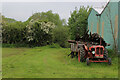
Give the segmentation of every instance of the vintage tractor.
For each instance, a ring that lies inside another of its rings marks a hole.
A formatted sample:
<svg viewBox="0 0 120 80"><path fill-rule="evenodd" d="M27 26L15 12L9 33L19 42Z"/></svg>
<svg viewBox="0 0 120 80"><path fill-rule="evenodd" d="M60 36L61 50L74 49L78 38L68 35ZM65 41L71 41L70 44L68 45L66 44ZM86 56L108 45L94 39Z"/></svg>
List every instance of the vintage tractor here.
<svg viewBox="0 0 120 80"><path fill-rule="evenodd" d="M88 48L90 49L84 49L88 52L84 54L86 54L86 58L85 56L86 60L88 66L89 65L91 61L92 62L108 62L109 65L111 65L111 58L108 58L108 54L104 47L99 45L95 46L97 45L93 46L95 45L92 46Z"/></svg>
<svg viewBox="0 0 120 80"><path fill-rule="evenodd" d="M93 42L80 40L79 41L73 40L68 40L68 41L71 45L71 53L67 56L71 55L71 58L76 57L74 56L78 57L78 61L81 62L85 62L85 60L88 66L90 63L91 62L107 62L110 66L111 64L111 58L108 58L108 53L106 48L105 47L105 46L109 46L111 45L106 43L102 44L101 41L102 43L102 39L99 39L98 43L96 40L95 42L91 41ZM100 40L100 44L99 42Z"/></svg>

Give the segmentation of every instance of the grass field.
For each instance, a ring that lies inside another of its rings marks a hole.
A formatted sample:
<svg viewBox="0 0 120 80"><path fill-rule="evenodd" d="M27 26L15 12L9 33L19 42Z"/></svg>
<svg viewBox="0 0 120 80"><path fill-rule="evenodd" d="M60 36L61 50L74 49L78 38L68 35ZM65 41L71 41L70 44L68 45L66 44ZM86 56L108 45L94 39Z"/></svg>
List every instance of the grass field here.
<svg viewBox="0 0 120 80"><path fill-rule="evenodd" d="M3 48L2 51L2 55L3 65L2 63L3 78L117 78L118 76L118 59L116 58L112 58L112 65L110 66L106 63L91 63L90 66L87 66L86 63L79 63L77 59L78 58L75 58L71 59L71 58L67 56L70 52L70 49L68 48L51 48L48 46L44 46L46 47L27 48Z"/></svg>

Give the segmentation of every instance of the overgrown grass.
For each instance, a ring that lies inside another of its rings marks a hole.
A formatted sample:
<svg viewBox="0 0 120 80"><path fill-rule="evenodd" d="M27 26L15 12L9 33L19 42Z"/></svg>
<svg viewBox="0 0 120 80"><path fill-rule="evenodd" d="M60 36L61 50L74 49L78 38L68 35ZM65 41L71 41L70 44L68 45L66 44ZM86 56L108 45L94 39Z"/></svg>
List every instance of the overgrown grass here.
<svg viewBox="0 0 120 80"><path fill-rule="evenodd" d="M48 47L53 48L60 48L60 45L56 43L57 44L54 43L50 45L48 45Z"/></svg>
<svg viewBox="0 0 120 80"><path fill-rule="evenodd" d="M0 46L1 44L3 48L18 48L25 47L30 48L37 47L35 45L23 44L9 44L4 43L0 44ZM56 43L53 43L49 45L46 45L51 48L60 48L60 45Z"/></svg>
<svg viewBox="0 0 120 80"><path fill-rule="evenodd" d="M3 43L2 46L4 48L13 48L26 47L31 47L29 45L25 44L9 44Z"/></svg>
<svg viewBox="0 0 120 80"><path fill-rule="evenodd" d="M117 78L118 76L118 58L116 57L112 58L112 64L111 66L106 63L91 63L89 67L88 65L87 67L86 62L82 63L78 62L77 58L75 58L71 59L71 58L67 56L70 52L70 49L68 48L58 48L54 47L54 48L50 46L44 46L44 47L26 48L3 48L3 67L2 65L3 73L3 78Z"/></svg>

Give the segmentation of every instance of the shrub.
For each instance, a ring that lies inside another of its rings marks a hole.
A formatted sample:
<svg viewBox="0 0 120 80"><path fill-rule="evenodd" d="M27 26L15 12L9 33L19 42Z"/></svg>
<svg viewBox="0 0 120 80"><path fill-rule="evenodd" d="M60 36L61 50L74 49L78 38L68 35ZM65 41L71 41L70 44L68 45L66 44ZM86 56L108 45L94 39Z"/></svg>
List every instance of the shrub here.
<svg viewBox="0 0 120 80"><path fill-rule="evenodd" d="M54 43L48 46L51 48L60 48L60 45L56 43L57 44Z"/></svg>
<svg viewBox="0 0 120 80"><path fill-rule="evenodd" d="M91 10L92 9L88 7L90 6L86 7L82 6L78 9L76 7L75 9L72 13L70 18L68 20L68 25L70 28L71 35L71 39L75 39L75 36L78 34L81 36L79 37L83 36L87 29L87 23L88 25L87 19Z"/></svg>
<svg viewBox="0 0 120 80"><path fill-rule="evenodd" d="M117 55L114 50L115 49L108 49L108 55L111 57L116 57Z"/></svg>
<svg viewBox="0 0 120 80"><path fill-rule="evenodd" d="M54 13L53 15L52 11L47 11L49 12L45 12L37 13L33 14L27 21L23 22L14 20L15 19L5 18L3 15L2 20L2 43L6 43L2 45L4 46L2 47L13 47L30 46L28 47L42 46L49 45L53 43L53 40L56 44L57 42L60 46L65 47L69 44L67 44L68 34L68 28L66 27L60 27L66 24L64 19L61 20L58 14ZM55 28L55 26L57 31L53 30ZM60 36L62 33L62 37Z"/></svg>
<svg viewBox="0 0 120 80"><path fill-rule="evenodd" d="M56 27L53 31L53 41L54 43L58 43L60 46L66 48L64 47L69 47L69 45L67 41L69 38L69 28L66 26L62 26L60 27Z"/></svg>
<svg viewBox="0 0 120 80"><path fill-rule="evenodd" d="M2 47L14 48L18 47L16 48L21 47L31 47L29 45L25 44L8 44L4 43L3 42Z"/></svg>
<svg viewBox="0 0 120 80"><path fill-rule="evenodd" d="M15 24L9 24L2 27L2 39L3 43L14 44L20 43L24 43L25 41L24 42L25 38L25 27L16 26Z"/></svg>
<svg viewBox="0 0 120 80"><path fill-rule="evenodd" d="M31 45L39 46L43 46L49 44L53 43L52 42L52 31L51 30L55 27L54 23L45 21L30 21L30 23L26 26L27 32L26 33L27 43Z"/></svg>

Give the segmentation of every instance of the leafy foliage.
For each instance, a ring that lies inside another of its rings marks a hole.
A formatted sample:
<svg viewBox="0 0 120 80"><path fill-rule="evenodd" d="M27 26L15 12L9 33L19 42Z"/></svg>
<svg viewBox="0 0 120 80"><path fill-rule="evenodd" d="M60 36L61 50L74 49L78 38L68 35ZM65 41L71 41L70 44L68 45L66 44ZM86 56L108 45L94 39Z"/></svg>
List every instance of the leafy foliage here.
<svg viewBox="0 0 120 80"><path fill-rule="evenodd" d="M80 34L78 35L82 36L86 30L87 26L87 18L90 11L90 8L88 7L86 8L81 6L79 10L75 9L71 15L70 19L69 17L68 27L64 19L60 19L59 15L55 13L52 13L52 11L37 13L33 14L27 21L23 22L14 20L15 19L5 18L3 15L2 19L3 18L2 22L3 28L2 26L3 33L2 31L3 39L3 43L12 44L25 44L30 46L42 46L52 44L58 44L62 47L69 47L69 43L68 45L67 41L70 37L70 31L71 33L71 38L74 39L76 34Z"/></svg>
<svg viewBox="0 0 120 80"><path fill-rule="evenodd" d="M3 42L4 43L14 44L19 43L23 43L23 41L25 37L24 38L25 34L25 27L21 27L22 23L23 22L18 22L14 23L10 23L6 25L7 24L3 25L2 30L2 34L3 38L2 36Z"/></svg>
<svg viewBox="0 0 120 80"><path fill-rule="evenodd" d="M54 42L59 44L60 46L65 47L66 45L67 40L69 35L67 34L68 32L68 28L62 26L66 25L65 20L63 19L61 20L58 14L53 14L52 11L47 11L49 12L45 12L37 13L33 14L27 21L23 22L14 20L15 19L5 18L3 15L2 20L3 18L2 23L3 28L2 26L3 43L12 44L12 45L17 44L23 44L23 46L26 45L28 46L29 44L30 47L35 46L42 46L52 44ZM57 37L62 33L62 37ZM54 41L57 40L58 42ZM54 29L55 27L55 31Z"/></svg>
<svg viewBox="0 0 120 80"><path fill-rule="evenodd" d="M4 16L2 16L2 23L15 23L17 21L15 19L7 18Z"/></svg>
<svg viewBox="0 0 120 80"><path fill-rule="evenodd" d="M47 47L54 48L61 48L59 44L55 43L57 44L54 43L52 44Z"/></svg>
<svg viewBox="0 0 120 80"><path fill-rule="evenodd" d="M36 13L31 16L27 21L30 21L31 19L36 20L46 21L53 22L57 27L58 25L58 27L63 25L64 23L65 25L65 20L63 19L61 20L58 14L54 13L54 15L51 10L47 12Z"/></svg>
<svg viewBox="0 0 120 80"><path fill-rule="evenodd" d="M69 45L67 42L67 41L69 38L69 28L67 26L64 26L60 27L56 27L53 31L53 39L54 43L58 43L61 47L68 47Z"/></svg>
<svg viewBox="0 0 120 80"><path fill-rule="evenodd" d="M75 37L78 33L81 37L86 31L87 27L87 19L90 12L91 8L89 8L89 5L86 9L84 6L80 7L79 11L76 7L75 9L71 15L71 16L68 21L68 24L70 28L71 36L72 39L75 39Z"/></svg>
<svg viewBox="0 0 120 80"><path fill-rule="evenodd" d="M54 23L45 21L33 21L35 22L31 21L30 22L26 27L27 31L27 32L26 36L27 40L28 43L34 45L38 45L36 46L51 44L52 42L52 31L51 30L55 27Z"/></svg>

